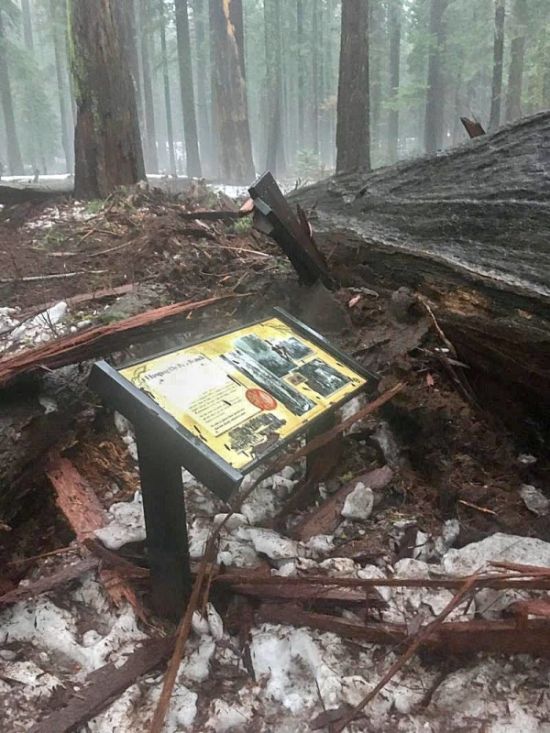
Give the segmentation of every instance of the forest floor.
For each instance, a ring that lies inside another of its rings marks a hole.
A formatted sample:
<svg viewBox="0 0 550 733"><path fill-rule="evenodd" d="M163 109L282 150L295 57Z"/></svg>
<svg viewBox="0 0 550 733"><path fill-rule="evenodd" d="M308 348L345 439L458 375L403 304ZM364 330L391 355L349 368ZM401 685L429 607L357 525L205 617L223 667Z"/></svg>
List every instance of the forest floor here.
<svg viewBox="0 0 550 733"><path fill-rule="evenodd" d="M380 392L401 381L407 386L393 401L346 432L342 456L332 473L299 509L285 514L284 505L305 472L300 461L261 483L220 538L219 563L282 578L318 575L340 578L425 578L440 574L463 575L483 569L492 561L550 566L550 532L544 493L549 491L550 462L519 418L512 429L497 413L464 398L450 369L445 343L429 315L414 306L401 311L398 298L369 283L359 288L340 253L326 252L331 270L342 285L336 292L307 296L276 245L248 227L248 220L226 223L182 218L182 211L238 208L234 201L198 185L178 197L141 188L85 205L66 200L52 205L16 207L0 220L0 354L7 358L21 349L168 303L224 295L240 296L190 319L188 337L206 336L267 313L277 304L309 322L365 366L381 374ZM166 731L304 731L321 712L357 705L404 649L347 640L337 634L261 620L262 599L248 599L215 587L203 620L196 616L172 699ZM68 585L9 604L0 617L0 702L13 732L25 731L82 689L88 675L110 661L119 664L146 638L171 632L170 626L152 614L146 580L132 581L144 622L129 604L114 607L94 570ZM550 731L549 661L522 655L499 657L482 653L461 657L423 652L390 682L348 729L356 731ZM96 533L103 543L139 565L146 565L144 528L133 432L127 421L96 405L65 447L65 455L93 489L107 515L107 525ZM0 593L8 593L66 567L86 554L57 505L46 475L34 487L9 531L0 532ZM308 601L303 607L355 622L407 623L411 629L434 619L453 596L448 590L383 588L374 605ZM153 669L79 730L91 733L145 731L160 693L162 673ZM199 561L214 517L227 511L226 505L185 473L191 556ZM455 609L452 620L505 618L510 602L541 595L539 591L485 591ZM299 523L347 486L359 505L338 512L324 532L301 540L296 533ZM386 466L390 475L384 486L373 490L373 506L366 506L362 477ZM468 375L473 388L491 398L487 383ZM320 720L318 729L330 731L332 723Z"/></svg>

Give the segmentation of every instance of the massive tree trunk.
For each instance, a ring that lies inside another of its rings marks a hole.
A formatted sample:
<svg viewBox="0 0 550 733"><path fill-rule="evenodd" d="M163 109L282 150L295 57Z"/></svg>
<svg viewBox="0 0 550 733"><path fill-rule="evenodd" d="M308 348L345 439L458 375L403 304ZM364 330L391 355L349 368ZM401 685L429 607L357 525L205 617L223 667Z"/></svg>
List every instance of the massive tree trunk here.
<svg viewBox="0 0 550 733"><path fill-rule="evenodd" d="M255 175L250 135L245 83L242 71L241 54L235 29L242 26L242 20L237 17L243 6L234 0L209 0L211 41L214 59L212 71L216 127L218 135L218 154L221 177L224 183L237 184L251 183Z"/></svg>
<svg viewBox="0 0 550 733"><path fill-rule="evenodd" d="M550 406L550 179L547 174L547 162L550 158L550 112L545 112L471 141L447 153L406 162L370 173L363 171L336 177L298 192L290 199L314 210L312 222L317 236L346 267L348 280L355 285L368 283L370 287L393 287L408 286L427 298L448 338L455 344L463 361L500 379L513 383L535 397Z"/></svg>
<svg viewBox="0 0 550 733"><path fill-rule="evenodd" d="M158 159L155 115L153 94L150 41L150 7L147 0L141 0L140 7L141 33L141 57L143 80L145 139L145 158L147 171L151 173L158 173L159 168Z"/></svg>
<svg viewBox="0 0 550 733"><path fill-rule="evenodd" d="M368 21L369 5L367 0L342 0L341 40L338 90L336 143L337 151L336 170L340 172L353 170L359 167L370 168L369 107L369 64L368 41Z"/></svg>
<svg viewBox="0 0 550 733"><path fill-rule="evenodd" d="M489 127L491 131L495 130L500 124L501 112L501 104L503 73L504 30L505 16L505 0L495 0L495 7L493 65L492 88Z"/></svg>
<svg viewBox="0 0 550 733"><path fill-rule="evenodd" d="M118 186L135 184L145 176L134 87L124 49L119 22L120 15L113 0L71 0L71 28L74 52L73 65L78 107L75 141L76 172L75 177L75 195L79 198L105 198Z"/></svg>
<svg viewBox="0 0 550 733"><path fill-rule="evenodd" d="M443 143L445 96L445 87L443 69L443 55L445 40L445 26L443 17L449 0L431 0L430 11L430 42L428 58L428 71L425 116L424 134L425 152L430 153L442 148Z"/></svg>
<svg viewBox="0 0 550 733"><path fill-rule="evenodd" d="M7 42L5 30L3 14L0 5L0 101L3 109L9 170L12 175L20 175L24 173L23 165L15 122L13 102L8 64Z"/></svg>
<svg viewBox="0 0 550 733"><path fill-rule="evenodd" d="M65 37L67 24L66 0L50 0L51 25L54 50L59 108L60 115L62 148L65 157L67 172L72 173L74 169L74 144L72 126L72 117L70 108L71 98L68 80L68 74Z"/></svg>
<svg viewBox="0 0 550 733"><path fill-rule="evenodd" d="M525 51L527 10L526 0L515 0L513 18L513 24L514 32L511 43L510 50L510 60L506 101L506 121L512 121L521 118L522 110L523 71Z"/></svg>
<svg viewBox="0 0 550 733"><path fill-rule="evenodd" d="M391 94L390 98L391 106L389 111L388 126L388 158L390 163L394 163L398 158L399 126L399 111L397 106L400 81L400 61L401 39L401 0L390 0L389 13L389 65Z"/></svg>
<svg viewBox="0 0 550 733"><path fill-rule="evenodd" d="M186 156L186 171L188 177L201 177L202 174L199 153L193 82L191 49L187 0L176 0L176 23L181 99L183 115Z"/></svg>

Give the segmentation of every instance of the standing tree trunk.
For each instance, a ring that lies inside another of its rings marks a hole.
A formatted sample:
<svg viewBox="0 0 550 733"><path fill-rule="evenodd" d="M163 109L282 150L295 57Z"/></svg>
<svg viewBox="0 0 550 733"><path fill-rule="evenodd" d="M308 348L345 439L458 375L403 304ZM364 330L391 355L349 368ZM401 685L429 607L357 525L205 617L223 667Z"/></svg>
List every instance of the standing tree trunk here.
<svg viewBox="0 0 550 733"><path fill-rule="evenodd" d="M8 165L11 175L22 175L24 171L19 144L15 122L13 103L9 73L5 31L4 26L4 21L0 4L0 100L3 110L7 149Z"/></svg>
<svg viewBox="0 0 550 733"><path fill-rule="evenodd" d="M211 77L208 38L208 13L203 0L193 0L193 16L194 20L196 61L197 97L198 134L199 138L200 156L204 170L204 175L213 175L213 154L212 127L209 115L209 88L208 81Z"/></svg>
<svg viewBox="0 0 550 733"><path fill-rule="evenodd" d="M305 93L304 70L305 57L304 48L305 44L304 21L304 0L297 0L296 13L297 35L297 54L298 58L297 77L298 115L298 151L305 149L304 130L304 97Z"/></svg>
<svg viewBox="0 0 550 733"><path fill-rule="evenodd" d="M105 198L118 186L135 184L145 176L134 88L118 25L120 17L113 0L71 0L71 25L73 56L72 62L77 100L77 120L75 136L75 194L77 198ZM115 0L118 4L129 0Z"/></svg>
<svg viewBox="0 0 550 733"><path fill-rule="evenodd" d="M286 161L284 145L283 122L284 117L283 98L282 66L280 28L281 21L280 6L278 0L264 0L265 51L266 55L266 85L268 105L268 110L266 152L266 168L271 171L274 176L280 176L284 174L286 167Z"/></svg>
<svg viewBox="0 0 550 733"><path fill-rule="evenodd" d="M313 152L318 158L320 150L319 132L320 100L320 70L319 66L321 41L320 36L320 0L314 0L312 10L312 29L311 38L312 46L311 50L312 66L312 89L313 93L312 116L312 124Z"/></svg>
<svg viewBox="0 0 550 733"><path fill-rule="evenodd" d="M400 81L400 61L401 39L401 0L390 0L389 13L389 57L390 85L391 89L390 100L391 106L389 111L388 124L388 162L391 164L397 161L398 157L399 127L399 111L397 106Z"/></svg>
<svg viewBox="0 0 550 733"><path fill-rule="evenodd" d="M151 173L158 173L159 168L158 157L152 79L150 41L150 7L147 0L141 0L140 10L141 28L141 56L143 79L144 112L145 134L145 155L147 171Z"/></svg>
<svg viewBox="0 0 550 733"><path fill-rule="evenodd" d="M23 38L26 49L30 51L34 51L34 44L32 26L32 22L30 0L21 0L21 9L23 25Z"/></svg>
<svg viewBox="0 0 550 733"><path fill-rule="evenodd" d="M424 136L425 152L432 153L442 148L443 144L445 95L445 90L443 68L443 55L445 40L445 26L443 17L448 0L431 0L430 11L430 42L428 60L427 94L426 99Z"/></svg>
<svg viewBox="0 0 550 733"><path fill-rule="evenodd" d="M173 129L173 124L171 96L167 49L164 0L159 0L159 10L161 50L161 56L163 75L164 96L165 100L166 124L169 159L170 171L171 175L176 179L177 173Z"/></svg>
<svg viewBox="0 0 550 733"><path fill-rule="evenodd" d="M241 55L236 28L242 27L242 19L237 18L242 12L242 5L234 0L209 0L211 43L213 54L212 75L214 98L213 102L218 141L218 154L221 177L224 183L235 184L251 183L255 175L252 153L245 83L242 72Z"/></svg>
<svg viewBox="0 0 550 733"><path fill-rule="evenodd" d="M176 0L176 23L181 99L183 115L186 156L186 171L188 177L201 177L202 173L199 152L193 83L192 62L187 0ZM204 73L201 69L199 73Z"/></svg>
<svg viewBox="0 0 550 733"><path fill-rule="evenodd" d="M490 131L494 130L500 125L503 70L504 35L505 13L505 0L495 0L495 15L493 65L492 88L489 127Z"/></svg>
<svg viewBox="0 0 550 733"><path fill-rule="evenodd" d="M511 42L510 53L510 60L506 104L506 122L515 120L522 116L522 94L524 59L525 52L527 9L526 0L515 0L514 9L514 35Z"/></svg>
<svg viewBox="0 0 550 733"><path fill-rule="evenodd" d="M25 89L25 93L27 98L25 102L29 113L28 124L29 122L29 132L32 139L28 141L28 147L30 154L33 171L38 169L38 163L40 159L45 166L44 152L42 148L40 130L38 121L40 118L40 110L31 85L30 88ZM34 57L34 44L32 20L30 0L21 0L21 10L23 37L24 45L29 56Z"/></svg>
<svg viewBox="0 0 550 733"><path fill-rule="evenodd" d="M74 147L72 127L71 98L68 80L68 73L66 55L66 43L64 37L65 30L67 26L66 0L50 0L50 8L57 83L62 145L66 164L67 172L72 173L74 169Z"/></svg>
<svg viewBox="0 0 550 733"><path fill-rule="evenodd" d="M138 119L142 120L142 101L141 78L137 40L138 38L135 0L126 0L118 6L121 14L120 19L120 26L123 31L123 39L125 47L125 53L129 63L130 72L132 76L135 88L137 111L138 109Z"/></svg>
<svg viewBox="0 0 550 733"><path fill-rule="evenodd" d="M370 169L369 102L368 5L368 0L342 0L341 39L337 109L336 145L337 151L336 168L337 172L350 171L357 168Z"/></svg>

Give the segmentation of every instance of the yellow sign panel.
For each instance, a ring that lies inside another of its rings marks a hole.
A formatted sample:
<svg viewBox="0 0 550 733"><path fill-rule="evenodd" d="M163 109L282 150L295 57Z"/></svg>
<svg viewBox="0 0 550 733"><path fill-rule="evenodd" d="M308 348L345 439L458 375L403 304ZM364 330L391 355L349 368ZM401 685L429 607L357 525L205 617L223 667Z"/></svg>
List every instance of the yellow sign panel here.
<svg viewBox="0 0 550 733"><path fill-rule="evenodd" d="M275 444L301 429L327 409L366 384L366 379L302 336L277 317L121 370L122 375L152 399L183 426L236 469L242 469Z"/></svg>

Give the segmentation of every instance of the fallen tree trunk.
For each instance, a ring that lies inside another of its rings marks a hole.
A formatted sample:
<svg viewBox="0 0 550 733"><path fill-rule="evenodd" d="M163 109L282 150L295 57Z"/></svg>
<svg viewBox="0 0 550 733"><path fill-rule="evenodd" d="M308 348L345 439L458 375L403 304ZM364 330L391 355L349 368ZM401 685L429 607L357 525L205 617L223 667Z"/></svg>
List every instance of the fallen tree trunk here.
<svg viewBox="0 0 550 733"><path fill-rule="evenodd" d="M520 385L530 394L550 405L550 136L550 112L545 112L508 126L492 134L472 140L457 149L367 173L344 174L295 192L288 200L307 208L318 240L331 254L331 264L346 284L362 284L366 281L391 288L407 286L427 299L443 329L457 349L463 361L508 383Z"/></svg>
<svg viewBox="0 0 550 733"><path fill-rule="evenodd" d="M71 194L73 190L53 190L25 187L9 186L0 184L0 205L9 206L25 203L42 203L55 198L65 197Z"/></svg>

